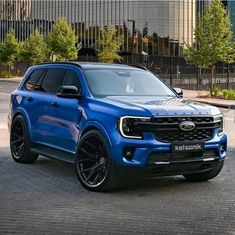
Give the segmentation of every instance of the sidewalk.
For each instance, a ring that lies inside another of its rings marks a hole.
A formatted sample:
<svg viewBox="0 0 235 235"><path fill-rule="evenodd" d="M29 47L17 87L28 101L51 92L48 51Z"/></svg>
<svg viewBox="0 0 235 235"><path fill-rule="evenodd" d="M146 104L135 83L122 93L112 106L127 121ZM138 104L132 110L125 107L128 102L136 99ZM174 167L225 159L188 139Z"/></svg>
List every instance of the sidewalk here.
<svg viewBox="0 0 235 235"><path fill-rule="evenodd" d="M224 108L231 109L235 109L235 100L226 100L222 99L206 98L198 98L197 95L200 94L205 94L208 92L204 91L187 90L183 90L184 94L184 99L188 99L204 103L219 107Z"/></svg>
<svg viewBox="0 0 235 235"><path fill-rule="evenodd" d="M5 82L4 81L7 82L19 83L22 79L22 77L15 77L13 78L0 78L0 82L3 82L1 81Z"/></svg>

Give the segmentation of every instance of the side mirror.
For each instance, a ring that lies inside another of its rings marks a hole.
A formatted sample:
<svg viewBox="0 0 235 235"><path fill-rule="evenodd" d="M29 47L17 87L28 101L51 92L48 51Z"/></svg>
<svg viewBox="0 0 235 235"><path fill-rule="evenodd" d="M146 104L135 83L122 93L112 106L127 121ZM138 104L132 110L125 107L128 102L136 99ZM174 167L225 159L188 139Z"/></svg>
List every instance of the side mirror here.
<svg viewBox="0 0 235 235"><path fill-rule="evenodd" d="M58 97L69 98L77 98L81 97L81 90L74 86L62 86L58 89L57 94Z"/></svg>
<svg viewBox="0 0 235 235"><path fill-rule="evenodd" d="M183 98L183 90L180 88L173 88L176 93L176 94L182 98Z"/></svg>

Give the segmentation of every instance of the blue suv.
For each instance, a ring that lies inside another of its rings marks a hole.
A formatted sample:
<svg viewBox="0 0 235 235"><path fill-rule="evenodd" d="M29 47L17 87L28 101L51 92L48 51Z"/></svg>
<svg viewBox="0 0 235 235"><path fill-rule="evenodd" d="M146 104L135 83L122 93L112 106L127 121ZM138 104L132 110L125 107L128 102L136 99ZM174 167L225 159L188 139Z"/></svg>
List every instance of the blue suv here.
<svg viewBox="0 0 235 235"><path fill-rule="evenodd" d="M188 181L205 181L213 178L218 175L222 168L227 149L227 140L223 125L223 117L218 108L186 100L181 98L180 90L172 89L152 73L144 68L132 66L113 64L67 62L69 63L51 63L34 66L29 68L19 86L12 94L8 121L10 133L10 146L13 159L20 163L32 163L41 155L75 164L78 177L81 183L86 189L94 191L106 191L116 186L119 181L129 177L139 175L148 176L183 175Z"/></svg>

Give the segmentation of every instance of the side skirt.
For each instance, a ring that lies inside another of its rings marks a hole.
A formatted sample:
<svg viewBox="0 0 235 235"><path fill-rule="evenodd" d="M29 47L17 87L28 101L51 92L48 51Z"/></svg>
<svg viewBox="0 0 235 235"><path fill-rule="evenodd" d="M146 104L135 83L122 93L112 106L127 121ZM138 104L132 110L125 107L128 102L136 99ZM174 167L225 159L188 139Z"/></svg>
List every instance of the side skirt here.
<svg viewBox="0 0 235 235"><path fill-rule="evenodd" d="M41 155L46 156L46 157L62 161L74 164L75 162L75 158L74 154L70 153L50 147L39 144L33 144L33 145L30 149L32 152Z"/></svg>

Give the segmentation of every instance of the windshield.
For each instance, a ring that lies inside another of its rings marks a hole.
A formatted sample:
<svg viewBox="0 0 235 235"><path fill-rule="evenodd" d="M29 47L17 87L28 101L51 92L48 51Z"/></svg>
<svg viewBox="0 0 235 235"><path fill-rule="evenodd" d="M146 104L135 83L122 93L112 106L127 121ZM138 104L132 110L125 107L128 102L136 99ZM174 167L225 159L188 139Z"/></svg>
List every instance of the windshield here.
<svg viewBox="0 0 235 235"><path fill-rule="evenodd" d="M91 69L85 71L86 78L91 92L94 96L176 96L165 84L154 75L147 71L134 70L110 69Z"/></svg>

